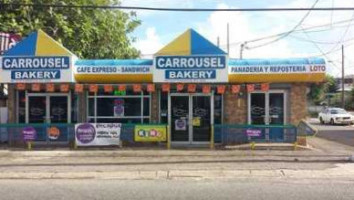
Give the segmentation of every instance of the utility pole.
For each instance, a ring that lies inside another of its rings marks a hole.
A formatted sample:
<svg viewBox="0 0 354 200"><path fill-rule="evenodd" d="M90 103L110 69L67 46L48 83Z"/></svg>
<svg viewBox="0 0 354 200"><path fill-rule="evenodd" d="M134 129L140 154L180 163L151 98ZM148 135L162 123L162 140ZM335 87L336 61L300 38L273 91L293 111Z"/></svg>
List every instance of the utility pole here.
<svg viewBox="0 0 354 200"><path fill-rule="evenodd" d="M219 36L217 38L217 46L220 47L220 43Z"/></svg>
<svg viewBox="0 0 354 200"><path fill-rule="evenodd" d="M344 89L344 79L345 81L344 74L344 45L342 45L342 85L341 85L342 87L341 100L342 107L344 110L345 106L345 101L344 94L345 96Z"/></svg>
<svg viewBox="0 0 354 200"><path fill-rule="evenodd" d="M240 47L240 59L243 59L243 51L245 47L246 43L247 42L245 42L241 44Z"/></svg>
<svg viewBox="0 0 354 200"><path fill-rule="evenodd" d="M229 56L229 23L227 23L227 52Z"/></svg>

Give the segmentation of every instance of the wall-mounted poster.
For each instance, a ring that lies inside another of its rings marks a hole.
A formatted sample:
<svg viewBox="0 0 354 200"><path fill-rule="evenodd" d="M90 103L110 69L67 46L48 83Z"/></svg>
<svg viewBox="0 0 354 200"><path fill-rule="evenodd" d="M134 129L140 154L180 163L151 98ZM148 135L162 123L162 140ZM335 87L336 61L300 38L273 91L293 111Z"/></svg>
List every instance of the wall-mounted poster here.
<svg viewBox="0 0 354 200"><path fill-rule="evenodd" d="M176 119L175 122L175 130L178 131L185 131L187 128L187 123L186 119Z"/></svg>
<svg viewBox="0 0 354 200"><path fill-rule="evenodd" d="M119 145L121 128L122 125L119 123L81 123L75 125L75 138L77 146L102 146Z"/></svg>
<svg viewBox="0 0 354 200"><path fill-rule="evenodd" d="M114 100L114 116L116 117L120 117L124 116L124 99L120 98L118 98Z"/></svg>

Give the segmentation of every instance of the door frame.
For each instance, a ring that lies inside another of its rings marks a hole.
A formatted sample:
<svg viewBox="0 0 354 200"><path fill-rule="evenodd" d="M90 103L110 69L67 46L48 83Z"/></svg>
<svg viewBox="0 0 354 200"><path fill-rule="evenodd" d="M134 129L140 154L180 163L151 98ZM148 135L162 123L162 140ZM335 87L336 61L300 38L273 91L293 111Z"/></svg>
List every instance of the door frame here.
<svg viewBox="0 0 354 200"><path fill-rule="evenodd" d="M46 99L46 116L44 122L45 123L51 123L50 114L50 97L65 96L67 97L67 123L71 123L71 94L70 90L69 93L28 93L26 90L25 96L26 100L25 105L25 122L28 123L29 123L29 97L45 97Z"/></svg>
<svg viewBox="0 0 354 200"><path fill-rule="evenodd" d="M192 122L193 118L193 97L196 96L203 96L210 97L210 111L211 109L210 116L210 126L212 127L214 124L214 91L210 91L212 92L207 94L205 93L168 93L168 117L169 131L172 137L172 114L171 107L172 109L171 102L171 97L174 96L183 96L188 97L188 106L189 104L188 111L188 141L172 141L170 136L169 138L168 138L172 144L181 145L205 145L210 143L210 141L198 141L200 142L193 141L193 126Z"/></svg>
<svg viewBox="0 0 354 200"><path fill-rule="evenodd" d="M248 118L247 122L250 126L251 124L251 94L265 94L265 114L266 120L265 125L269 125L270 124L269 105L269 95L273 93L279 93L283 94L283 105L284 111L283 118L284 124L287 124L287 115L288 117L287 108L287 90L275 89L277 90L262 91L256 91L249 93L248 94L248 106L247 110L248 114Z"/></svg>

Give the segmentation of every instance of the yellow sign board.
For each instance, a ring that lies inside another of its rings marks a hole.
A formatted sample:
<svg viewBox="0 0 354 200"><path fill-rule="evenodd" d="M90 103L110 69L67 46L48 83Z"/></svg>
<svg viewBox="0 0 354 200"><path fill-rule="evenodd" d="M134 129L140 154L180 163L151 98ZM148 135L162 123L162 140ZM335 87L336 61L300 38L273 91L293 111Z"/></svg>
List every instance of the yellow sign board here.
<svg viewBox="0 0 354 200"><path fill-rule="evenodd" d="M137 142L163 142L167 140L167 127L164 125L136 125L135 127L134 136L134 140Z"/></svg>
<svg viewBox="0 0 354 200"><path fill-rule="evenodd" d="M200 126L201 125L201 121L200 123L201 119L200 117L194 117L192 122L193 126Z"/></svg>

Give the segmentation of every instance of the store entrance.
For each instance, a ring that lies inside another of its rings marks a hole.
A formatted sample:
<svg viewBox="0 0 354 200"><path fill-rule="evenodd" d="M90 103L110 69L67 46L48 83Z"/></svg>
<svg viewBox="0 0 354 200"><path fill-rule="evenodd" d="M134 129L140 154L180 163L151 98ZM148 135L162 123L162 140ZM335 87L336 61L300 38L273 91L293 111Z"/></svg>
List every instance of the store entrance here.
<svg viewBox="0 0 354 200"><path fill-rule="evenodd" d="M70 94L54 93L46 94L48 93L28 93L26 96L26 123L70 123L71 121L70 116L71 118L70 111Z"/></svg>
<svg viewBox="0 0 354 200"><path fill-rule="evenodd" d="M169 117L169 122L171 129L171 139L172 143L177 144L205 144L209 143L211 134L211 126L213 123L213 106L212 102L213 94L170 94L170 100L169 113L171 113Z"/></svg>
<svg viewBox="0 0 354 200"><path fill-rule="evenodd" d="M249 94L248 119L249 124L258 125L282 125L286 123L285 118L286 120L286 95L285 91L281 91L273 90L275 91L263 92L254 92Z"/></svg>

